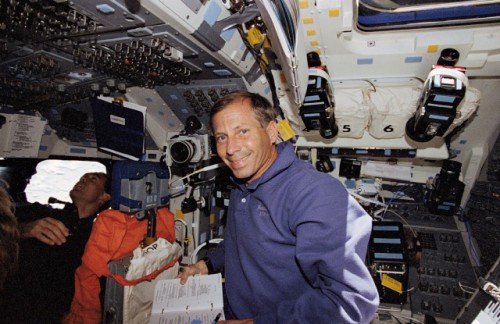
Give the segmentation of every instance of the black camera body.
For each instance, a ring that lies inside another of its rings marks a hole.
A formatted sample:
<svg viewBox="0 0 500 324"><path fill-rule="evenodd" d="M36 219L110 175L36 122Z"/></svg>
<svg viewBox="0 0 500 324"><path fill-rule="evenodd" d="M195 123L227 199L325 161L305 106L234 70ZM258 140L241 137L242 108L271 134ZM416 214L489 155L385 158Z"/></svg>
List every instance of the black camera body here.
<svg viewBox="0 0 500 324"><path fill-rule="evenodd" d="M419 100L417 111L413 117L409 119L406 125L406 134L412 139L419 142L425 142L429 141L436 136L443 136L452 124L457 115L457 109L465 95L466 90L465 79L465 75L460 71L450 68L439 68L432 70L424 85L424 89Z"/></svg>
<svg viewBox="0 0 500 324"><path fill-rule="evenodd" d="M335 122L334 111L333 93L329 83L329 77L327 73L320 69L309 69L309 75L308 84L303 104L300 108L299 113L303 121L307 131L318 130L321 136L328 139L335 137L338 133L338 128Z"/></svg>
<svg viewBox="0 0 500 324"><path fill-rule="evenodd" d="M461 171L461 163L456 161L448 160L444 160L440 173L436 175L433 184L433 188L430 192L428 202L428 210L435 214L450 216L454 216L460 207L461 200L464 192L465 184L458 179Z"/></svg>

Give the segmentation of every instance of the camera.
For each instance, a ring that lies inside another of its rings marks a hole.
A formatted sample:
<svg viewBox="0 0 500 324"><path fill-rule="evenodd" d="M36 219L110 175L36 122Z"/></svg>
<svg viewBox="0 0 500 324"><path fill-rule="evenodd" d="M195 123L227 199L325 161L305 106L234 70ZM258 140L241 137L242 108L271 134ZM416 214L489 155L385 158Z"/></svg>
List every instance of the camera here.
<svg viewBox="0 0 500 324"><path fill-rule="evenodd" d="M445 160L439 173L435 177L428 201L428 207L429 211L435 214L450 216L453 216L459 209L465 186L465 184L459 180L461 169L461 162L450 160Z"/></svg>
<svg viewBox="0 0 500 324"><path fill-rule="evenodd" d="M465 95L468 80L463 72L450 68L436 68L430 72L424 86L415 115L409 119L406 125L406 134L412 139L418 142L428 142L436 136L443 136L456 118L458 107Z"/></svg>
<svg viewBox="0 0 500 324"><path fill-rule="evenodd" d="M327 139L335 137L338 133L338 128L335 122L333 94L330 84L328 74L324 71L320 69L309 69L309 75L308 84L303 104L300 108L299 113L306 127L306 131L318 130L321 136Z"/></svg>
<svg viewBox="0 0 500 324"><path fill-rule="evenodd" d="M207 134L202 135L196 134L190 135L180 135L166 141L165 147L166 157L165 161L168 167L174 164L182 165L190 163L196 163L209 158L209 143Z"/></svg>

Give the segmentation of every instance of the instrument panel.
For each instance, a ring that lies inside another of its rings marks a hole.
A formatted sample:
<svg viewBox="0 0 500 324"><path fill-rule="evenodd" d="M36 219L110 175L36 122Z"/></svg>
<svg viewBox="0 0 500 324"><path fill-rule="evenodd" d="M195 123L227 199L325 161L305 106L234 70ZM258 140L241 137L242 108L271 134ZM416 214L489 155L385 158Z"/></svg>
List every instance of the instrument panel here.
<svg viewBox="0 0 500 324"><path fill-rule="evenodd" d="M194 80L222 80L239 77L236 71L222 63L209 52L142 7L138 1L101 1L97 2L83 1L54 1L50 0L36 1L21 0L17 1L2 1L0 7L0 55L2 59L0 70L1 104L24 108L34 105L54 105L74 102L97 95L123 94L128 87L135 86L149 88L166 85L189 84Z"/></svg>

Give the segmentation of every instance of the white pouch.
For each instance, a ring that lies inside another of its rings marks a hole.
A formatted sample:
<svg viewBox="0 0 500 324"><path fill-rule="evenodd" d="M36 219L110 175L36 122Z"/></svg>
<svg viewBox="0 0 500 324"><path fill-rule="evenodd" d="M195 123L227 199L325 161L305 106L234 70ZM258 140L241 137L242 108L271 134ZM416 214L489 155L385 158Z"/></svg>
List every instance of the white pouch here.
<svg viewBox="0 0 500 324"><path fill-rule="evenodd" d="M138 284L130 286L124 286L123 311L123 323L140 324L148 323L151 316L155 287L158 282L164 279L172 279L176 278L179 272L179 265L177 262L175 265L163 271L154 279L150 281L143 281Z"/></svg>
<svg viewBox="0 0 500 324"><path fill-rule="evenodd" d="M145 248L138 247L133 251L133 255L124 280L122 280L116 276L112 276L124 283L130 283L123 286L123 323L132 324L141 324L148 323L151 315L152 305L154 297L155 285L159 280L176 278L179 271L179 263L177 261L180 257L182 253L182 249L179 244L170 242L160 237L159 239ZM158 271L162 271L151 279L143 280Z"/></svg>
<svg viewBox="0 0 500 324"><path fill-rule="evenodd" d="M411 118L416 111L417 105L421 92L421 87L412 86L394 86L392 87L379 87L374 91L369 93L371 109L370 120L368 128L370 135L379 139L399 138L405 135L405 128L407 120Z"/></svg>
<svg viewBox="0 0 500 324"><path fill-rule="evenodd" d="M335 119L339 130L338 137L349 138L361 138L363 135L368 124L369 116L369 107L367 97L366 90L349 88L340 88L334 89L335 107Z"/></svg>

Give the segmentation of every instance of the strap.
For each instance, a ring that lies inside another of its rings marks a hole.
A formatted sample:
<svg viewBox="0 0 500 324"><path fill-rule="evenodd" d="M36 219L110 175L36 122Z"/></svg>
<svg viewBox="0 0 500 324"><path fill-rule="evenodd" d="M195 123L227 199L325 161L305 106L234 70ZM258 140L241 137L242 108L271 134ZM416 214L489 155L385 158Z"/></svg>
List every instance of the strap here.
<svg viewBox="0 0 500 324"><path fill-rule="evenodd" d="M173 266L179 261L180 257L178 257L163 267L157 270L156 270L150 274L138 279L130 280L125 279L123 276L117 274L111 273L111 277L112 277L120 284L124 286L130 286L135 285L143 281L150 281L152 280L162 272L167 269Z"/></svg>

